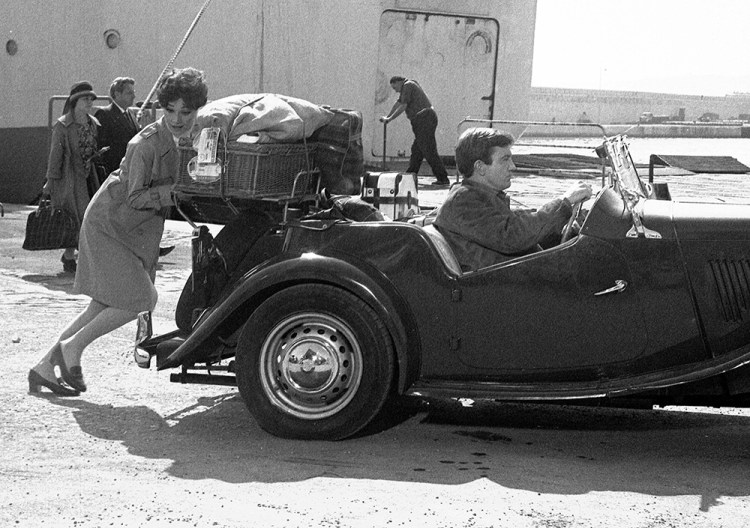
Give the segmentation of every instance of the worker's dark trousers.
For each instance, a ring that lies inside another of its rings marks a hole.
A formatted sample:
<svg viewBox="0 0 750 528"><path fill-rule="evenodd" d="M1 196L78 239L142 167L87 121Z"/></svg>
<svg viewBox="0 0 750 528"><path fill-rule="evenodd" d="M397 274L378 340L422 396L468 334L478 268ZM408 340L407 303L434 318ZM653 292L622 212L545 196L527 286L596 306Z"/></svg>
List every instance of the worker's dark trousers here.
<svg viewBox="0 0 750 528"><path fill-rule="evenodd" d="M411 124L415 139L412 145L411 150L410 163L407 172L418 174L423 159L426 159L431 168L433 173L438 180L448 180L447 172L438 154L435 134L438 123L438 118L436 112L431 108L420 113L411 120Z"/></svg>

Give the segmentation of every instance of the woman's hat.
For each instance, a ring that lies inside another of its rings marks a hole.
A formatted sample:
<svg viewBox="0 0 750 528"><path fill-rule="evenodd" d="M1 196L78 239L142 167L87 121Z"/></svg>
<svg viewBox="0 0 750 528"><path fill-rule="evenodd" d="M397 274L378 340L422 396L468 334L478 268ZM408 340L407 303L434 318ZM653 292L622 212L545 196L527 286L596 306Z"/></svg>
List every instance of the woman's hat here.
<svg viewBox="0 0 750 528"><path fill-rule="evenodd" d="M73 106L78 99L82 97L90 96L97 99L97 96L93 90L91 83L87 81L80 81L72 86L69 97L68 96L67 104Z"/></svg>

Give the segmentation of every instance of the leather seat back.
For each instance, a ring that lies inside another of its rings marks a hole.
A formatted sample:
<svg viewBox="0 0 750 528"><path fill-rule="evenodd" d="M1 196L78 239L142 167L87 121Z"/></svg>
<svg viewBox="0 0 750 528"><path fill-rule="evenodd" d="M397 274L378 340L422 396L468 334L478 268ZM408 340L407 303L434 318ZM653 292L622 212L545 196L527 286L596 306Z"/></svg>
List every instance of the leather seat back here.
<svg viewBox="0 0 750 528"><path fill-rule="evenodd" d="M436 248L442 260L446 266L454 275L458 276L462 275L462 270L460 264L448 242L438 230L431 224L422 227L423 231L428 235Z"/></svg>

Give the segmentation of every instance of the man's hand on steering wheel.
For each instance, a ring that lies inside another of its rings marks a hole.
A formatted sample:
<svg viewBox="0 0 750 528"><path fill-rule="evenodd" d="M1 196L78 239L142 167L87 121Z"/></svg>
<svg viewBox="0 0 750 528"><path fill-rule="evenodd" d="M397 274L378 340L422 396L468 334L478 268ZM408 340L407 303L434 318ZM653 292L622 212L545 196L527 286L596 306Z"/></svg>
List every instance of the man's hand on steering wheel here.
<svg viewBox="0 0 750 528"><path fill-rule="evenodd" d="M570 239L573 231L572 227L574 222L579 215L582 203L590 198L592 194L591 186L587 183L582 181L579 181L568 189L563 196L573 207L573 212L562 232L561 243L563 243Z"/></svg>
<svg viewBox="0 0 750 528"><path fill-rule="evenodd" d="M580 181L573 185L564 193L563 198L567 199L573 206L589 199L592 195L592 188L587 182Z"/></svg>

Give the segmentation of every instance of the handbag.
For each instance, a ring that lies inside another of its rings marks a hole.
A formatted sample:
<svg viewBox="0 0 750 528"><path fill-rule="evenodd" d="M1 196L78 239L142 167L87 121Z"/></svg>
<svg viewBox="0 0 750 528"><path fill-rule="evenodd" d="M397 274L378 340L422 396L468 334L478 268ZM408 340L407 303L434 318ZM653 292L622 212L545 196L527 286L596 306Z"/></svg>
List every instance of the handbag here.
<svg viewBox="0 0 750 528"><path fill-rule="evenodd" d="M79 230L78 222L70 212L61 208L53 208L48 197L41 196L37 210L30 213L27 220L24 242L22 248L26 250L47 250L71 248L77 247Z"/></svg>

